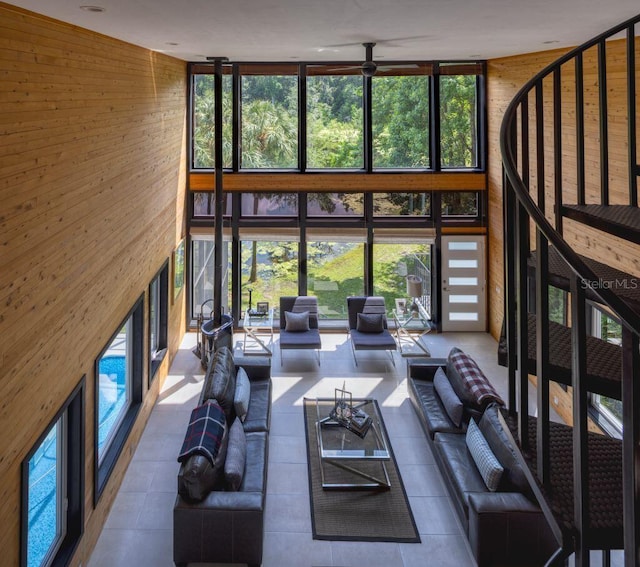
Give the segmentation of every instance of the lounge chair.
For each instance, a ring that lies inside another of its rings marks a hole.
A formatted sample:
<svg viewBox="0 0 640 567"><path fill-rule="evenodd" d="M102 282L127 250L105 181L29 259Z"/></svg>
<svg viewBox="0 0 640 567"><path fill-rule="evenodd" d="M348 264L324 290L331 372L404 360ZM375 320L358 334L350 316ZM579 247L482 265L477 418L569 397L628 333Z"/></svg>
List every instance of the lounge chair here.
<svg viewBox="0 0 640 567"><path fill-rule="evenodd" d="M318 363L320 366L320 358L319 351L322 347L318 324L318 304L316 296L286 296L280 298L280 336L279 343L281 366L283 362L282 350L294 350L311 349L316 350Z"/></svg>
<svg viewBox="0 0 640 567"><path fill-rule="evenodd" d="M349 322L348 334L352 349L355 363L357 367L356 350L381 350L388 351L394 367L395 363L393 352L397 350L396 341L388 330L387 323L385 300L381 296L361 297L347 297L347 303Z"/></svg>

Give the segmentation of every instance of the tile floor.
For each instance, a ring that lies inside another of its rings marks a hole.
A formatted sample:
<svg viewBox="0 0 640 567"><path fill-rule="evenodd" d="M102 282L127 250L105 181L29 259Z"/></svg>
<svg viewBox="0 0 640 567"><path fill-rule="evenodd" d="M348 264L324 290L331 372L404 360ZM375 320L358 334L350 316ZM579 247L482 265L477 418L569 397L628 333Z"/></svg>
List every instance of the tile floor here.
<svg viewBox="0 0 640 567"><path fill-rule="evenodd" d="M344 334L324 334L320 368L313 353L286 351L282 367L277 351L272 358L273 400L270 439L263 567L305 567L322 566L413 567L426 564L440 567L471 567L475 565L428 445L408 398L405 361L396 354L396 367L383 352L358 353L358 367L354 363L350 347ZM330 396L345 382L354 395L375 397L379 402L422 541L418 544L335 542L312 540L302 402L304 397ZM188 420L202 387L203 373L198 360L191 352L196 339L195 334L187 334L175 359L89 563L88 567L172 567L172 510L176 495L177 457ZM497 343L490 335L479 333L429 334L426 341L434 357L445 357L452 346L458 346L473 356L501 394L506 397L506 370L496 364ZM235 335L236 346L240 345L241 335Z"/></svg>

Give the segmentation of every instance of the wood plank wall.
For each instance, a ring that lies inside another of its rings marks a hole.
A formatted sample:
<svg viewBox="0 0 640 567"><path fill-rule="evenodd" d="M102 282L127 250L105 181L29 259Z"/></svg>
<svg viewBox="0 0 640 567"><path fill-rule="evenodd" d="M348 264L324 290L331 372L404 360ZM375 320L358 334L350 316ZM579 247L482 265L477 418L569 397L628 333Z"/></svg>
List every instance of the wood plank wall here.
<svg viewBox="0 0 640 567"><path fill-rule="evenodd" d="M506 107L521 86L543 68L561 56L566 50L554 50L545 52L493 60L488 63L489 165L488 174L489 200L490 250L489 285L490 295L490 331L496 338L500 331L503 315L502 178L499 144L499 129ZM607 42L607 71L610 203L615 204L626 204L628 189L626 71L625 40ZM598 80L596 67L597 51L591 48L584 57L585 139L585 179L587 204L599 202L600 172ZM640 275L640 247L567 220L565 224L565 239L579 252L635 275ZM574 65L570 62L562 68L562 88L563 200L567 203L576 203L576 157ZM551 150L553 144L551 79L544 79L544 110L547 127L545 135L545 177L544 184L547 201L546 217L553 220L553 189L555 183ZM535 130L530 129L530 162L535 164ZM531 166L530 185L534 192L537 187L536 170ZM533 116L535 97L529 103L530 115ZM640 56L640 45L636 45L637 61ZM640 97L637 101L637 112L640 112Z"/></svg>
<svg viewBox="0 0 640 567"><path fill-rule="evenodd" d="M82 376L86 374L86 455L85 534L72 564L86 563L99 534L125 470L185 329L184 293L170 304L169 329L170 352L148 392L145 363L144 402L132 434L97 507L93 509L94 360L173 250L185 231L186 141L186 63L6 5L0 4L0 395L0 541L3 565L19 564L20 463Z"/></svg>
<svg viewBox="0 0 640 567"><path fill-rule="evenodd" d="M499 336L503 318L504 284L502 201L502 175L499 142L499 131L504 111L521 86L541 70L564 54L566 49L543 52L488 61L488 104L489 166L488 170L489 208L489 310L490 333L495 337ZM610 203L624 205L628 190L626 72L625 40L607 41L607 73ZM640 276L640 247L573 221L564 220L564 237L576 251L636 276ZM585 141L585 182L587 203L599 203L600 179L600 151L599 147L597 53L594 48L584 55ZM565 203L576 203L575 67L572 62L562 67L562 89L563 199ZM546 130L545 137L545 178L544 183L547 205L545 213L549 220L553 219L553 189L555 183L551 150L553 146L552 107L552 78L543 81ZM531 169L530 186L536 192L538 183L534 164L536 159L535 130L531 127L529 140ZM570 406L563 397L567 395L558 388L556 409L569 424L573 421ZM530 116L534 115L535 95L529 101ZM640 60L640 45L636 45L636 61ZM640 113L640 97L637 101L637 112Z"/></svg>

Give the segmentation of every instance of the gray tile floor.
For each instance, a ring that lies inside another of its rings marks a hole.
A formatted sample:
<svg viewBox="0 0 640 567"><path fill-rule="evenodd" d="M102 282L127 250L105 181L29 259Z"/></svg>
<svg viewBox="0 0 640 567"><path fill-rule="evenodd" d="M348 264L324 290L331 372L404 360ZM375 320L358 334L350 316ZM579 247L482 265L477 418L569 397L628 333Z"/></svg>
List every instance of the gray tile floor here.
<svg viewBox="0 0 640 567"><path fill-rule="evenodd" d="M283 367L276 351L272 359L273 401L270 439L263 567L304 567L323 566L412 567L421 565L471 567L475 565L422 430L408 399L405 361L396 355L395 368L385 353L359 353L356 367L345 334L324 334L320 368L312 352L286 352ZM312 540L302 405L303 397L333 396L334 389L345 383L354 396L375 397L379 402L422 541L418 544L335 542ZM187 334L175 359L89 563L88 567L155 567L172 566L172 511L176 493L177 457L191 410L195 405L202 386L203 374L198 359L190 352L196 339L194 334ZM506 397L506 370L496 364L497 343L490 335L479 333L430 334L425 339L434 357L445 357L452 346L458 346L473 356L501 394ZM236 346L240 344L241 335L235 335Z"/></svg>

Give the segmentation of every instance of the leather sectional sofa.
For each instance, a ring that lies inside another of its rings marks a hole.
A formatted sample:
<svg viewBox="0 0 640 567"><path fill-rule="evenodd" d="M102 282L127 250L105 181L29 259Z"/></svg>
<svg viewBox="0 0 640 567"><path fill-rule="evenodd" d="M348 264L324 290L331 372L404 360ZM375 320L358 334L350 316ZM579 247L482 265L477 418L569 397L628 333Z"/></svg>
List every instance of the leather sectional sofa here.
<svg viewBox="0 0 640 567"><path fill-rule="evenodd" d="M409 359L409 391L411 402L421 423L461 524L465 531L473 554L479 567L517 565L543 565L558 547L557 543L531 491L530 486L511 447L500 417L502 402L498 396L487 396L479 403L463 389L465 380L451 363L451 354L448 359ZM497 487L493 491L489 489L469 449L466 432L473 417L490 448L504 470ZM459 426L453 422L434 385L434 378L439 368L444 372L463 404L462 420Z"/></svg>
<svg viewBox="0 0 640 567"><path fill-rule="evenodd" d="M178 476L178 494L174 507L174 562L178 567L191 563L244 563L252 567L257 567L262 564L269 433L272 390L270 359L259 358L234 360L230 350L224 347L217 350L209 363L198 405L215 398L226 412L228 425L235 421L234 398L237 371L241 367L245 370L250 382L250 399L243 425L246 441L246 459L242 481L237 491L231 490L217 464L232 452L226 433L214 467L203 457L197 456L182 464Z"/></svg>

